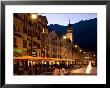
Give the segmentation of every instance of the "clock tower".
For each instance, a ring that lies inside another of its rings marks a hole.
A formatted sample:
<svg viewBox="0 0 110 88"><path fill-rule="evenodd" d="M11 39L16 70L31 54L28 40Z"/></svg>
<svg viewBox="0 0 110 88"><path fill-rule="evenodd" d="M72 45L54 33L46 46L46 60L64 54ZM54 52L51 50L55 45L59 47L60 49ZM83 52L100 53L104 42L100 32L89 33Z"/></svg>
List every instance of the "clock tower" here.
<svg viewBox="0 0 110 88"><path fill-rule="evenodd" d="M72 43L73 41L73 29L71 24L70 23L70 19L69 21L69 25L68 23L67 30L66 37L71 40Z"/></svg>

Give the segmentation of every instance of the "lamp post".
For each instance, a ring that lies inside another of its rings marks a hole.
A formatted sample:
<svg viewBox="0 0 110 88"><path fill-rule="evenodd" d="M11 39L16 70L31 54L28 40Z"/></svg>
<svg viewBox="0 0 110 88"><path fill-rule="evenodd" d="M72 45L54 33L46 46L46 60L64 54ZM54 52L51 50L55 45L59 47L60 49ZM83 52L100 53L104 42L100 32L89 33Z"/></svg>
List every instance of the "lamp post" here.
<svg viewBox="0 0 110 88"><path fill-rule="evenodd" d="M45 59L46 57L46 51L47 53L46 46L44 50L45 52Z"/></svg>
<svg viewBox="0 0 110 88"><path fill-rule="evenodd" d="M66 36L63 36L63 39L66 39Z"/></svg>
<svg viewBox="0 0 110 88"><path fill-rule="evenodd" d="M73 41L71 45L72 51L72 61L73 59Z"/></svg>
<svg viewBox="0 0 110 88"><path fill-rule="evenodd" d="M75 45L75 48L78 48L78 45Z"/></svg>
<svg viewBox="0 0 110 88"><path fill-rule="evenodd" d="M81 52L82 52L81 48L80 51Z"/></svg>
<svg viewBox="0 0 110 88"><path fill-rule="evenodd" d="M41 44L42 48L41 52L42 50L42 57L46 58L45 57L45 54L46 56L45 51L46 51L45 44L45 34L44 27L43 25L42 35Z"/></svg>
<svg viewBox="0 0 110 88"><path fill-rule="evenodd" d="M31 30L31 56L33 55L33 30L34 30L34 27L33 27L33 29ZM31 14L31 18L32 20L37 20L37 14ZM33 25L34 26L34 25Z"/></svg>
<svg viewBox="0 0 110 88"><path fill-rule="evenodd" d="M37 19L37 15L35 14L31 14L31 18L34 20L35 19Z"/></svg>
<svg viewBox="0 0 110 88"><path fill-rule="evenodd" d="M64 35L63 38L64 40L68 38ZM66 58L65 54L67 53L64 53L64 57L66 60ZM66 44L64 41L64 46ZM66 49L66 48L65 47L65 49ZM65 51L64 50L64 52L65 52Z"/></svg>

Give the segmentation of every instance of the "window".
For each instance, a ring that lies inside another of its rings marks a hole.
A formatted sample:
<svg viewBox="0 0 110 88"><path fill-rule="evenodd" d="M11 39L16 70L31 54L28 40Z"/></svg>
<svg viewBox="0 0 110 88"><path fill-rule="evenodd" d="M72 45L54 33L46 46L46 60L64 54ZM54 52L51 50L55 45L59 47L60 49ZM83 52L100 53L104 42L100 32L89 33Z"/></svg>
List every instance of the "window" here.
<svg viewBox="0 0 110 88"><path fill-rule="evenodd" d="M35 32L35 36L36 38L38 34L36 33L38 32Z"/></svg>
<svg viewBox="0 0 110 88"><path fill-rule="evenodd" d="M31 41L29 41L29 46L31 46Z"/></svg>
<svg viewBox="0 0 110 88"><path fill-rule="evenodd" d="M14 38L14 44L16 44L16 38Z"/></svg>
<svg viewBox="0 0 110 88"><path fill-rule="evenodd" d="M28 35L31 36L31 32L29 28L28 31Z"/></svg>
<svg viewBox="0 0 110 88"><path fill-rule="evenodd" d="M56 49L54 48L53 47L53 52L56 52L57 51L57 47Z"/></svg>
<svg viewBox="0 0 110 88"><path fill-rule="evenodd" d="M54 58L57 56L53 55L53 59Z"/></svg>
<svg viewBox="0 0 110 88"><path fill-rule="evenodd" d="M36 37L35 32L34 30L33 35L33 37Z"/></svg>
<svg viewBox="0 0 110 88"><path fill-rule="evenodd" d="M40 35L37 35L38 40L41 40Z"/></svg>
<svg viewBox="0 0 110 88"><path fill-rule="evenodd" d="M20 27L18 27L18 32L20 32Z"/></svg>
<svg viewBox="0 0 110 88"><path fill-rule="evenodd" d="M36 47L40 48L40 44L36 42Z"/></svg>
<svg viewBox="0 0 110 88"><path fill-rule="evenodd" d="M14 39L14 47L17 48L16 42L17 44L17 39L15 37Z"/></svg>
<svg viewBox="0 0 110 88"><path fill-rule="evenodd" d="M39 24L38 27L39 31L41 28Z"/></svg>
<svg viewBox="0 0 110 88"><path fill-rule="evenodd" d="M54 41L53 40L53 45L55 45Z"/></svg>
<svg viewBox="0 0 110 88"><path fill-rule="evenodd" d="M33 43L34 47L36 44L36 42L34 40Z"/></svg>
<svg viewBox="0 0 110 88"><path fill-rule="evenodd" d="M27 16L24 17L26 17L25 21L26 19L26 27L27 25Z"/></svg>
<svg viewBox="0 0 110 88"><path fill-rule="evenodd" d="M58 57L59 59L59 54Z"/></svg>
<svg viewBox="0 0 110 88"><path fill-rule="evenodd" d="M27 41L25 40L23 40L23 48L26 48L27 46Z"/></svg>
<svg viewBox="0 0 110 88"><path fill-rule="evenodd" d="M27 28L23 27L23 33L27 33Z"/></svg>
<svg viewBox="0 0 110 88"><path fill-rule="evenodd" d="M22 20L22 24L25 24L23 22L23 18Z"/></svg>
<svg viewBox="0 0 110 88"><path fill-rule="evenodd" d="M14 32L18 32L16 30L15 24L14 27Z"/></svg>

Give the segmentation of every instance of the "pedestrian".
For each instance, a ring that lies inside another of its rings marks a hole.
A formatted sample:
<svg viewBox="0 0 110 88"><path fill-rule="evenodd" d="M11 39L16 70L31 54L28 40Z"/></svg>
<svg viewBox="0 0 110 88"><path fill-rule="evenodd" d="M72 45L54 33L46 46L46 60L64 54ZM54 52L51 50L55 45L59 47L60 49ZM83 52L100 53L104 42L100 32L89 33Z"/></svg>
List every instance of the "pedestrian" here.
<svg viewBox="0 0 110 88"><path fill-rule="evenodd" d="M63 68L59 68L59 75L64 75L64 73L62 69Z"/></svg>
<svg viewBox="0 0 110 88"><path fill-rule="evenodd" d="M55 75L59 75L60 73L58 67L55 67L55 69L53 73Z"/></svg>

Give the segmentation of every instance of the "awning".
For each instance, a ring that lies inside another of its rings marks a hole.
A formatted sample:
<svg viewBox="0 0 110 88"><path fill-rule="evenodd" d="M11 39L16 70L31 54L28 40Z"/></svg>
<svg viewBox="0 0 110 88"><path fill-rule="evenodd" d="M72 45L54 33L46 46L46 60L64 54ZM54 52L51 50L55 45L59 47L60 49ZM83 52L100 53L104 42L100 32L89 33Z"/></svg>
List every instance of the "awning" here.
<svg viewBox="0 0 110 88"><path fill-rule="evenodd" d="M25 60L23 59L30 60L35 60L33 61L38 60L51 61L49 60L56 61L72 61L74 60L67 59L55 58L50 58L38 57L26 56L23 56L19 57L14 57L14 59Z"/></svg>

